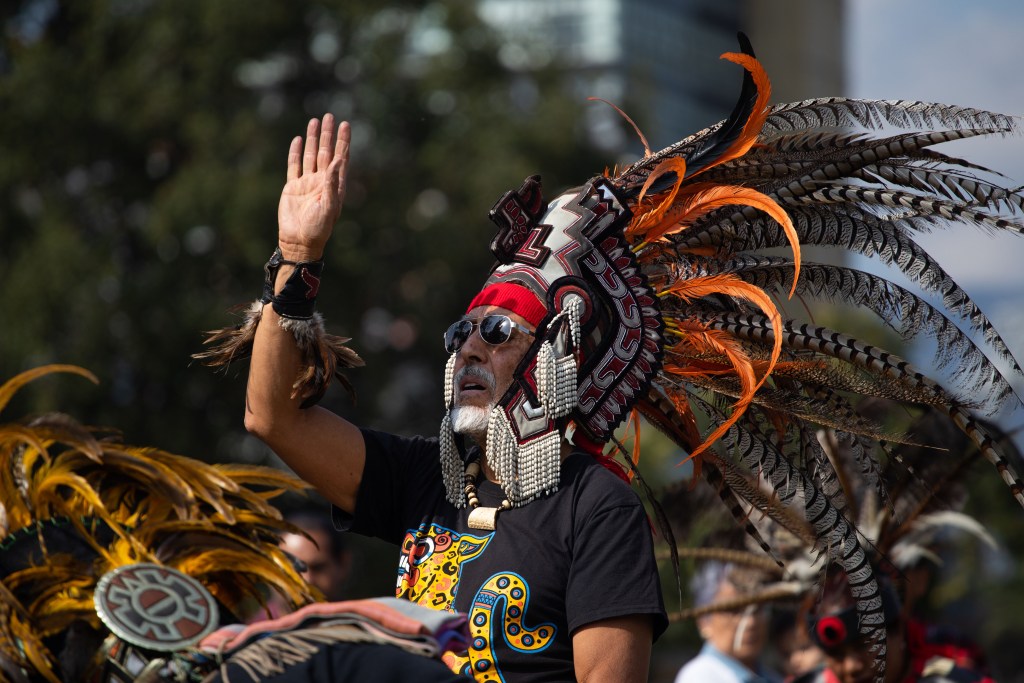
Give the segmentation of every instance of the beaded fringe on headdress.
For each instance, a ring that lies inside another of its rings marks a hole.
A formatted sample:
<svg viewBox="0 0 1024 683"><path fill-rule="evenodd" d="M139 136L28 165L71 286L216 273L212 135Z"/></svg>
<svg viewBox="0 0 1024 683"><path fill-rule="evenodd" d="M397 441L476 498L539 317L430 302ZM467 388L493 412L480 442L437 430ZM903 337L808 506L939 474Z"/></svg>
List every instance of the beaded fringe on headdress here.
<svg viewBox="0 0 1024 683"><path fill-rule="evenodd" d="M444 382L444 393L446 412L442 420L439 439L442 476L447 494L447 498L458 510L466 506L467 502L463 482L463 469L464 465L455 443L455 435L452 427L451 414L454 392L454 367L456 354L452 354L446 364Z"/></svg>
<svg viewBox="0 0 1024 683"><path fill-rule="evenodd" d="M487 462L494 472L511 506L519 507L556 490L559 485L562 435L560 429L556 428L525 443L520 442L504 410L499 406L494 408L489 416L485 451ZM558 330L542 342L538 352L535 371L538 411L551 420L563 418L571 413L577 402L577 360L575 349L579 348L583 300L576 296L568 296L563 309L547 324L547 330ZM466 501L462 471L463 463L455 444L450 414L454 396L454 364L457 353L449 358L445 373L445 402L449 409L442 421L440 436L442 474L449 501L458 508L465 507Z"/></svg>

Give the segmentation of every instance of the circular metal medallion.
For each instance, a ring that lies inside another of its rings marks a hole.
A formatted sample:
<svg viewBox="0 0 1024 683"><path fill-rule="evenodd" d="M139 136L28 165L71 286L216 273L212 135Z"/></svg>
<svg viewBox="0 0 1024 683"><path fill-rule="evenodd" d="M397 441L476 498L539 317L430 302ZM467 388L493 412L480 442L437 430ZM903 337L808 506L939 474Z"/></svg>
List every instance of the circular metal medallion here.
<svg viewBox="0 0 1024 683"><path fill-rule="evenodd" d="M107 573L99 580L94 596L94 604L99 617L113 633L127 642L146 649L163 652L179 650L194 645L216 628L218 623L218 610L214 598L204 586L192 577L173 569L150 563L139 563L124 566Z"/></svg>

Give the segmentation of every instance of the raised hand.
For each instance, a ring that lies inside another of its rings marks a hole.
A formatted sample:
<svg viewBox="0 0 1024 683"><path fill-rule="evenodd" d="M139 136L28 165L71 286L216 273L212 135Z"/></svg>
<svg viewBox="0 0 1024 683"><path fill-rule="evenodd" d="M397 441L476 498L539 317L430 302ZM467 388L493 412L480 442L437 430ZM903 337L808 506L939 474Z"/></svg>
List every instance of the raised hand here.
<svg viewBox="0 0 1024 683"><path fill-rule="evenodd" d="M348 122L341 122L335 137L334 116L326 113L321 121L312 118L307 127L305 142L300 135L292 140L289 150L287 164L287 180L281 195L278 212L279 228L279 245L286 259L298 261L320 259L340 212L345 194L345 179L349 155L350 131Z"/></svg>

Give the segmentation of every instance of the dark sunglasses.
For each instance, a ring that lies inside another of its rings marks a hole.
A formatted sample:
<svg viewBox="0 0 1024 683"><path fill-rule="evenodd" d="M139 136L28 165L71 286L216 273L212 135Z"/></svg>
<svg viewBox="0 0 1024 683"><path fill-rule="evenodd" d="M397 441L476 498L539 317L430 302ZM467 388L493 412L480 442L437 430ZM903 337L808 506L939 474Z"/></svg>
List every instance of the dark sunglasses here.
<svg viewBox="0 0 1024 683"><path fill-rule="evenodd" d="M479 320L461 319L452 324L444 334L444 347L448 353L455 353L460 349L472 334L475 328L479 327L480 336L487 344L498 345L506 343L511 337L513 330L518 330L526 335L533 336L533 332L504 315L493 314L485 316Z"/></svg>

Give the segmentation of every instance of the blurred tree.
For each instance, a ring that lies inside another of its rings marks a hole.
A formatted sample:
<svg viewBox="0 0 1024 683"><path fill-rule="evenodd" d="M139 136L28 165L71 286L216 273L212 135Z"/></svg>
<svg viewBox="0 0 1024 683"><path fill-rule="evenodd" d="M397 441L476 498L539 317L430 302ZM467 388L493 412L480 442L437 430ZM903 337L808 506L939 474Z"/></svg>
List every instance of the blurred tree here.
<svg viewBox="0 0 1024 683"><path fill-rule="evenodd" d="M276 210L290 138L304 132L307 119L329 111L353 123L354 135L349 197L329 252L320 306L333 332L351 335L368 368L352 373L359 400L355 408L341 392L331 392L326 402L357 421L402 432L433 431L440 417L441 331L482 281L490 262L487 211L501 193L539 170L551 190L596 174L610 161L588 151L581 110L585 98L568 92L568 76L556 67L516 72L500 62L497 38L476 18L471 4L457 2L364 4L329 0L295 0L259 3L140 0L25 0L3 4L0 62L0 288L0 377L47 362L75 363L97 372L103 387L40 386L30 410L60 406L92 422L120 425L131 438L203 458L263 460L268 452L245 437L241 424L244 364L226 380L190 361L205 331L233 322L225 309L259 295L263 264L276 243Z"/></svg>

